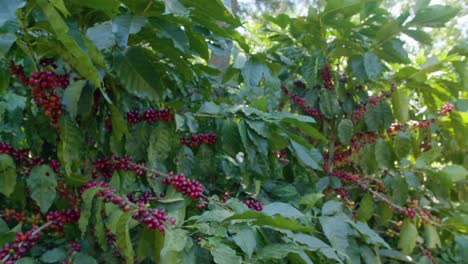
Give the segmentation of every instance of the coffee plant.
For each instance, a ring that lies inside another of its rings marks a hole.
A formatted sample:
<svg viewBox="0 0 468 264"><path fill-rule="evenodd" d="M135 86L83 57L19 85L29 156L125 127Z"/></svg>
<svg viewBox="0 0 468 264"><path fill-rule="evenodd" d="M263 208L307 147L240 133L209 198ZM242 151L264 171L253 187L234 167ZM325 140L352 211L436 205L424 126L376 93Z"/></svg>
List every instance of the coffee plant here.
<svg viewBox="0 0 468 264"><path fill-rule="evenodd" d="M466 42L451 45L436 53L432 48L430 29L441 28L459 13L459 7L419 1L395 17L379 1L331 0L310 9L306 16L262 15L261 28L250 35L249 28L221 0L1 0L0 21L0 236L0 264L21 263L377 263L463 263L468 256L467 158L468 106L466 98L468 86ZM232 52L232 61L226 71L215 66L212 56ZM408 52L407 43L413 41L424 47L419 54Z"/></svg>

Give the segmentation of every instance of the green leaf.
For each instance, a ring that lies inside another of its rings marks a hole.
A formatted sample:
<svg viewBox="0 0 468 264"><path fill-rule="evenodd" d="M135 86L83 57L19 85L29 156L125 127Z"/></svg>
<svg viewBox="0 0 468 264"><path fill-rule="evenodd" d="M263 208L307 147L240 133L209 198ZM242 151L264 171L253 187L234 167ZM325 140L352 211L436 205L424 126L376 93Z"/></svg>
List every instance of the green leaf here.
<svg viewBox="0 0 468 264"><path fill-rule="evenodd" d="M393 216L393 210L387 203L381 202L379 204L378 210L380 218L380 222L383 226L387 226L387 225Z"/></svg>
<svg viewBox="0 0 468 264"><path fill-rule="evenodd" d="M452 19L459 13L460 9L456 7L451 6L439 5L432 5L422 9L418 11L413 19L409 23L409 25L414 26L437 27L443 27L445 23Z"/></svg>
<svg viewBox="0 0 468 264"><path fill-rule="evenodd" d="M452 181L453 182L460 182L465 180L468 173L466 169L462 166L458 165L450 165L446 166L440 171L449 177Z"/></svg>
<svg viewBox="0 0 468 264"><path fill-rule="evenodd" d="M306 205L306 207L305 211L309 211L320 199L324 197L324 194L320 193L309 193L311 194L302 195L300 200L299 203L301 205Z"/></svg>
<svg viewBox="0 0 468 264"><path fill-rule="evenodd" d="M375 54L368 52L366 52L363 57L364 61L364 65L365 71L367 75L370 80L375 81L382 73L384 69L379 59Z"/></svg>
<svg viewBox="0 0 468 264"><path fill-rule="evenodd" d="M254 87L258 86L260 82L269 72L268 66L262 61L255 57L251 57L245 64L241 71L245 83L250 86Z"/></svg>
<svg viewBox="0 0 468 264"><path fill-rule="evenodd" d="M441 241L436 228L432 225L431 224L428 224L424 225L424 236L425 246L429 249L434 249L437 247L442 247Z"/></svg>
<svg viewBox="0 0 468 264"><path fill-rule="evenodd" d="M405 29L403 32L410 37L419 42L426 45L431 45L432 43L432 39L431 35L421 30L417 30Z"/></svg>
<svg viewBox="0 0 468 264"><path fill-rule="evenodd" d="M232 236L233 241L235 242L248 257L249 258L251 258L254 251L257 246L255 235L256 230L250 227L246 226L242 226L235 235Z"/></svg>
<svg viewBox="0 0 468 264"><path fill-rule="evenodd" d="M107 50L114 46L117 42L116 37L112 32L112 25L109 23L104 23L102 24L96 24L93 26L87 29L86 33L86 37L91 41L93 42L96 47L100 50Z"/></svg>
<svg viewBox="0 0 468 264"><path fill-rule="evenodd" d="M400 236L398 246L401 249L402 253L408 255L412 253L416 245L416 242L418 238L418 232L416 226L412 223L410 219L404 219L402 227L401 225Z"/></svg>
<svg viewBox="0 0 468 264"><path fill-rule="evenodd" d="M361 56L353 56L352 58L351 56L350 63L351 69L353 74L356 78L358 82L363 83L367 78L366 70L365 70L363 57Z"/></svg>
<svg viewBox="0 0 468 264"><path fill-rule="evenodd" d="M407 132L401 132L396 136L395 140L395 144L394 146L395 152L400 159L405 157L409 155L412 149L412 145L411 134Z"/></svg>
<svg viewBox="0 0 468 264"><path fill-rule="evenodd" d="M17 39L15 34L13 33L7 32L9 33L1 34L0 35L0 58L2 58L3 59L10 49L13 44L16 40Z"/></svg>
<svg viewBox="0 0 468 264"><path fill-rule="evenodd" d="M33 168L27 180L27 185L31 193L31 198L37 203L40 208L42 213L46 213L52 205L56 197L56 185L57 187L56 175L52 169L47 165L38 165Z"/></svg>
<svg viewBox="0 0 468 264"><path fill-rule="evenodd" d="M351 120L347 119L342 119L339 123L337 128L338 132L338 137L341 143L345 145L348 145L350 142L351 138L353 134L353 125Z"/></svg>
<svg viewBox="0 0 468 264"><path fill-rule="evenodd" d="M342 214L338 214L334 216L323 216L319 217L319 220L325 235L330 242L333 247L338 250L343 254L347 249L350 245L348 239L348 235L350 232L350 228L343 215Z"/></svg>
<svg viewBox="0 0 468 264"><path fill-rule="evenodd" d="M111 136L110 141L111 150L115 153L122 155L124 154L122 148L123 150L123 143L122 143L124 136L128 134L128 130L127 123L122 115L119 111L115 106L116 105L110 105L111 114L112 132Z"/></svg>
<svg viewBox="0 0 468 264"><path fill-rule="evenodd" d="M319 155L315 155L312 150L309 150L295 141L291 140L291 145L297 158L305 165L313 169L318 170L323 170L322 166L319 165L322 161L322 157Z"/></svg>
<svg viewBox="0 0 468 264"><path fill-rule="evenodd" d="M188 235L187 231L178 228L174 229L167 227L164 239L164 246L161 251L161 263L165 263L169 264L174 263L177 261L179 255L184 248L188 240Z"/></svg>
<svg viewBox="0 0 468 264"><path fill-rule="evenodd" d="M361 222L348 221L348 223L352 225L359 233L363 235L365 240L367 243L379 246L383 246L387 248L391 248L389 244L375 231L371 229L367 223Z"/></svg>
<svg viewBox="0 0 468 264"><path fill-rule="evenodd" d="M358 218L360 221L367 222L372 216L374 212L374 203L372 195L370 193L366 193L362 199L361 200L358 211Z"/></svg>
<svg viewBox="0 0 468 264"><path fill-rule="evenodd" d="M16 12L18 8L22 8L25 5L27 1L21 0L4 0L0 2L2 7L0 10L0 27L4 27L2 26L8 21L12 21L16 20Z"/></svg>
<svg viewBox="0 0 468 264"><path fill-rule="evenodd" d="M213 114L211 115L219 114L221 111L221 107L216 104L212 102L204 102L197 112L197 113L204 114Z"/></svg>
<svg viewBox="0 0 468 264"><path fill-rule="evenodd" d="M70 16L70 14L65 5L63 1L64 0L51 0L50 2L54 7L60 11L62 15L66 17L69 16Z"/></svg>
<svg viewBox="0 0 468 264"><path fill-rule="evenodd" d="M393 150L391 148L390 143L382 139L378 139L375 146L375 158L379 167L385 169L389 169L393 167L393 163L392 154Z"/></svg>
<svg viewBox="0 0 468 264"><path fill-rule="evenodd" d="M269 216L261 212L250 210L247 211L239 214L235 214L225 219L224 218L224 222L234 220L247 220L252 221L252 224L262 226L268 226L295 231L311 232L314 231L314 228L309 226L304 226L295 220L291 219L278 215Z"/></svg>
<svg viewBox="0 0 468 264"><path fill-rule="evenodd" d="M393 111L395 115L395 116L400 123L404 123L408 121L409 119L409 97L406 91L402 89L397 89L397 90L393 92L392 99Z"/></svg>
<svg viewBox="0 0 468 264"><path fill-rule="evenodd" d="M8 197L12 194L15 189L16 183L17 182L16 167L14 161L9 155L5 154L0 154L0 193L1 193Z"/></svg>
<svg viewBox="0 0 468 264"><path fill-rule="evenodd" d="M300 246L292 243L285 243L281 244L274 244L266 245L258 254L258 259L261 260L279 259L283 259L287 257L290 253L296 253L298 254L305 250L309 249L308 248L304 246Z"/></svg>
<svg viewBox="0 0 468 264"><path fill-rule="evenodd" d="M78 109L78 104L82 91L85 86L87 82L86 80L80 80L76 82L75 82L68 86L65 90L62 98L62 102L65 106L71 117L73 119L76 117Z"/></svg>
<svg viewBox="0 0 468 264"><path fill-rule="evenodd" d="M107 15L111 18L115 16L119 11L120 1L116 0L101 0L97 1L93 0L71 0L76 4L82 6L89 7L89 8L104 12Z"/></svg>
<svg viewBox="0 0 468 264"><path fill-rule="evenodd" d="M171 143L171 133L166 126L158 125L152 132L149 140L148 155L148 161L150 166L156 168L158 167L158 164L163 164L172 148Z"/></svg>
<svg viewBox="0 0 468 264"><path fill-rule="evenodd" d="M82 136L79 129L74 122L72 122L68 116L62 115L59 122L61 131L60 135L61 141L59 144L59 157L60 161L63 165L68 176L72 176L74 172L78 172L81 168L82 156L82 149L85 144Z"/></svg>
<svg viewBox="0 0 468 264"><path fill-rule="evenodd" d="M75 40L68 33L69 29L67 25L55 8L46 0L36 0L37 3L43 11L47 18L55 36L59 40L63 47L61 47L63 52L68 54L63 58L83 76L94 83L97 87L101 87L98 71L94 66L91 61L88 55L83 51Z"/></svg>
<svg viewBox="0 0 468 264"><path fill-rule="evenodd" d="M36 264L37 262L34 258L30 257L24 257L14 262L16 264Z"/></svg>
<svg viewBox="0 0 468 264"><path fill-rule="evenodd" d="M141 235L137 247L137 258L138 262L141 262L147 258L151 257L155 263L161 260L160 255L164 242L164 237L163 233L162 233L157 230L145 230Z"/></svg>
<svg viewBox="0 0 468 264"><path fill-rule="evenodd" d="M117 17L113 20L112 27L112 32L116 35L118 44L121 47L126 47L128 42L129 36L131 34L137 34L146 23L146 17L129 14L124 14Z"/></svg>
<svg viewBox="0 0 468 264"><path fill-rule="evenodd" d="M310 235L302 234L294 234L290 236L296 242L304 245L307 246L308 250L311 251L319 251L328 258L331 259L341 262L341 260L335 252L335 250L327 244L321 240L317 238Z"/></svg>
<svg viewBox="0 0 468 264"><path fill-rule="evenodd" d="M405 179L400 175L395 175L392 179L391 181L392 199L395 203L399 205L403 205L405 204L409 194L408 193L408 184L407 184Z"/></svg>
<svg viewBox="0 0 468 264"><path fill-rule="evenodd" d="M162 75L161 68L154 62L154 58L149 55L149 51L142 47L131 47L122 52L116 52L114 64L116 73L119 77L124 88L131 94L143 99L158 100L162 92L160 76Z"/></svg>
<svg viewBox="0 0 468 264"><path fill-rule="evenodd" d="M40 258L41 262L50 263L60 262L60 261L64 260L67 256L66 252L62 249L58 248L54 248L54 249L46 251Z"/></svg>
<svg viewBox="0 0 468 264"><path fill-rule="evenodd" d="M242 25L239 20L235 17L232 14L226 7L221 0L184 0L184 6L190 9L192 14L200 15L203 17L209 18L215 21L219 21L228 23L235 27Z"/></svg>
<svg viewBox="0 0 468 264"><path fill-rule="evenodd" d="M287 218L299 218L304 217L304 214L302 213L290 204L286 203L277 202L273 202L265 206L264 207L262 211L264 214L272 216L276 214L282 215L283 216Z"/></svg>
<svg viewBox="0 0 468 264"><path fill-rule="evenodd" d="M133 247L131 241L129 229L129 222L132 218L132 212L126 212L121 215L117 223L116 234L116 244L119 251L124 259L125 259L126 263L134 263L134 254Z"/></svg>
<svg viewBox="0 0 468 264"><path fill-rule="evenodd" d="M75 252L73 255L73 263L76 264L97 264L98 262L93 257L88 255L81 252Z"/></svg>
<svg viewBox="0 0 468 264"><path fill-rule="evenodd" d="M320 104L319 104L321 112L323 113L325 117L332 119L333 118L340 113L341 108L336 95L333 91L325 90L321 92L320 97Z"/></svg>
<svg viewBox="0 0 468 264"><path fill-rule="evenodd" d="M90 219L93 202L93 200L96 194L99 190L99 188L93 187L95 188L90 188L84 191L82 195L81 194L82 202L82 206L80 214L80 218L78 223L79 225L79 229L80 229L83 237L86 232L87 228Z"/></svg>
<svg viewBox="0 0 468 264"><path fill-rule="evenodd" d="M100 247L105 251L107 251L109 247L107 243L107 240L105 226L102 211L104 208L104 202L102 201L98 201L95 207L94 214L94 233L97 239L97 241ZM84 205L84 203L83 206L92 207L90 206L91 203L88 196L86 202L89 204ZM80 221L78 223L81 231L84 228L80 226ZM80 219L81 221L81 213L80 215ZM84 202L85 202L83 198L83 204ZM86 230L86 226L84 229ZM83 210L85 210L84 207Z"/></svg>
<svg viewBox="0 0 468 264"><path fill-rule="evenodd" d="M221 240L217 238L210 238L209 237L208 242L210 246L210 251L213 257L215 263L220 264L240 264L242 263L242 259L240 256L236 255L236 251L232 249L232 248L221 242Z"/></svg>

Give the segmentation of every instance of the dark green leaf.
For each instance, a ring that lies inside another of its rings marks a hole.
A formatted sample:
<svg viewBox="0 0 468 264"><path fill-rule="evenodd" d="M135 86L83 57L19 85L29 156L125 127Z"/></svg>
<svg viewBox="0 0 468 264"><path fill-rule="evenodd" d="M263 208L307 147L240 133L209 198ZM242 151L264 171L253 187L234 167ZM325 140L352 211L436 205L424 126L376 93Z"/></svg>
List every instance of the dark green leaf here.
<svg viewBox="0 0 468 264"><path fill-rule="evenodd" d="M56 185L57 187L56 175L52 169L47 165L38 165L33 168L27 180L28 187L31 192L31 198L37 203L40 208L42 213L46 213L52 205L56 197Z"/></svg>
<svg viewBox="0 0 468 264"><path fill-rule="evenodd" d="M119 77L125 89L131 94L144 99L157 100L162 92L161 81L159 76L161 75L160 68L154 61L154 58L151 57L146 49L141 47L133 47L126 49L123 53L117 52L115 55L115 59L114 64L116 73Z"/></svg>
<svg viewBox="0 0 468 264"><path fill-rule="evenodd" d="M393 151L391 148L390 144L386 141L382 139L378 139L376 144L375 147L375 158L379 167L385 169L389 169L393 167L393 157L392 153Z"/></svg>
<svg viewBox="0 0 468 264"><path fill-rule="evenodd" d="M341 143L345 145L348 145L350 142L351 138L353 135L353 125L350 119L342 119L339 123L337 129L338 133L338 137Z"/></svg>
<svg viewBox="0 0 468 264"><path fill-rule="evenodd" d="M232 236L233 241L237 244L248 257L249 258L251 258L254 251L257 246L255 235L256 230L252 228L247 226L242 226L236 234Z"/></svg>
<svg viewBox="0 0 468 264"><path fill-rule="evenodd" d="M287 218L300 218L305 216L301 212L291 205L287 203L275 202L274 202L265 206L262 211L264 214L272 216L276 214L282 215L283 216Z"/></svg>
<svg viewBox="0 0 468 264"><path fill-rule="evenodd" d="M416 227L412 222L410 219L405 219L402 226L401 227L400 236L398 246L402 251L403 254L411 254L416 245L416 243L418 236L418 232Z"/></svg>
<svg viewBox="0 0 468 264"><path fill-rule="evenodd" d="M91 214L93 202L95 195L99 190L99 188L90 188L86 190L85 190L81 196L82 198L82 205L79 222L78 222L82 235L84 235L87 229Z"/></svg>
<svg viewBox="0 0 468 264"><path fill-rule="evenodd" d="M73 255L73 263L76 264L97 264L98 262L92 257L88 255L81 252L75 252Z"/></svg>
<svg viewBox="0 0 468 264"><path fill-rule="evenodd" d="M0 193L1 193L8 197L12 194L15 189L16 181L17 183L16 167L14 161L9 155L5 154L0 154Z"/></svg>
<svg viewBox="0 0 468 264"><path fill-rule="evenodd" d="M361 200L358 211L358 219L361 221L367 222L372 216L374 212L374 203L372 195L369 193L367 193Z"/></svg>
<svg viewBox="0 0 468 264"><path fill-rule="evenodd" d="M71 117L73 119L76 117L78 109L78 104L82 91L85 86L87 82L88 81L82 80L75 82L68 86L65 90L63 95L62 102L65 106Z"/></svg>
<svg viewBox="0 0 468 264"><path fill-rule="evenodd" d="M367 75L370 80L375 81L382 73L384 69L379 59L375 54L368 52L364 54L364 65L365 71Z"/></svg>
<svg viewBox="0 0 468 264"><path fill-rule="evenodd" d="M284 229L295 231L312 232L314 228L307 226L302 225L298 222L292 219L289 219L279 215L269 216L260 212L255 211L251 210L246 211L246 212L234 215L223 220L225 221L236 220L247 220L252 221L252 224L263 226L269 226Z"/></svg>
<svg viewBox="0 0 468 264"><path fill-rule="evenodd" d="M308 248L304 246L300 246L295 244L289 243L285 243L283 244L271 244L264 247L258 254L258 258L261 260L282 259L286 257L291 253L295 253L300 254L303 250L307 250Z"/></svg>
<svg viewBox="0 0 468 264"><path fill-rule="evenodd" d="M325 117L332 119L333 118L338 114L340 113L341 109L336 95L333 91L325 90L321 92L320 97L320 108L321 112L325 115Z"/></svg>
<svg viewBox="0 0 468 264"><path fill-rule="evenodd" d="M459 13L460 9L452 6L436 5L431 5L431 6L421 9L417 12L415 17L409 23L410 25L415 26L438 27L442 27L447 22L453 18Z"/></svg>
<svg viewBox="0 0 468 264"><path fill-rule="evenodd" d="M152 132L151 136L149 140L148 155L148 161L150 166L157 168L159 163L163 163L166 159L171 149L171 132L167 127L159 125Z"/></svg>
<svg viewBox="0 0 468 264"><path fill-rule="evenodd" d="M221 242L221 240L216 238L209 238L208 242L210 246L210 251L213 257L215 263L220 264L240 264L242 263L242 259L240 256L236 255L236 251L227 245Z"/></svg>
<svg viewBox="0 0 468 264"><path fill-rule="evenodd" d="M394 146L395 152L400 159L405 157L410 154L410 153L412 149L412 143L411 136L412 135L407 132L400 132L395 139L395 144Z"/></svg>
<svg viewBox="0 0 468 264"><path fill-rule="evenodd" d="M47 263L52 263L59 262L65 259L67 256L66 252L62 249L58 248L54 248L56 249L49 250L44 253L40 258L41 261Z"/></svg>
<svg viewBox="0 0 468 264"><path fill-rule="evenodd" d="M405 123L409 118L409 97L406 91L402 89L397 89L397 90L393 92L392 99L393 111L395 115L395 116L400 123Z"/></svg>
<svg viewBox="0 0 468 264"><path fill-rule="evenodd" d="M132 212L126 212L121 215L117 223L116 236L116 245L126 262L127 263L134 263L134 253L132 243L131 243L129 222L132 218Z"/></svg>
<svg viewBox="0 0 468 264"><path fill-rule="evenodd" d="M321 156L317 155L314 154L312 150L309 150L295 141L291 140L291 145L297 158L305 165L313 169L317 170L321 170L323 169L321 165L319 164L323 161L322 160Z"/></svg>
<svg viewBox="0 0 468 264"><path fill-rule="evenodd" d="M142 16L138 16L130 14L124 14L117 17L113 20L112 27L112 32L116 35L118 44L121 47L126 47L128 42L129 35L138 33L141 29L146 23L146 18Z"/></svg>

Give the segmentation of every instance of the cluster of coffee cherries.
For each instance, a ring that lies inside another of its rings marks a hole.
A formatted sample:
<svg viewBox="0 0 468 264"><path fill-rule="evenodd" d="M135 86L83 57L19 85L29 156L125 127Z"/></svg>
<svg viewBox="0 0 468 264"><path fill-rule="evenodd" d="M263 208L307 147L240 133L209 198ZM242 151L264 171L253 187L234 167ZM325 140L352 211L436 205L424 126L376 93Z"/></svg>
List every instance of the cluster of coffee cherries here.
<svg viewBox="0 0 468 264"><path fill-rule="evenodd" d="M36 245L36 241L40 238L41 234L40 232L35 232L38 228L34 225L33 228L25 233L21 232L17 232L14 240L12 244L6 243L0 251L0 260L4 260L7 258L4 264L14 264L16 260L20 259L25 255L27 251L34 247Z"/></svg>
<svg viewBox="0 0 468 264"><path fill-rule="evenodd" d="M170 108L165 108L157 110L156 110L152 108L148 108L143 114L136 110L131 110L127 112L127 122L130 124L135 124L144 121L150 124L154 123L156 121L168 122L174 120L174 116L175 115L171 114Z"/></svg>
<svg viewBox="0 0 468 264"><path fill-rule="evenodd" d="M63 264L71 264L73 263L72 256L74 252L80 252L82 247L81 244L75 241L72 241L68 243L70 243L70 247L67 251L67 255L68 255L67 259L64 260L60 263Z"/></svg>
<svg viewBox="0 0 468 264"><path fill-rule="evenodd" d="M449 102L445 103L442 107L437 113L440 115L446 115L450 113L455 109L455 105Z"/></svg>
<svg viewBox="0 0 468 264"><path fill-rule="evenodd" d="M248 199L244 201L248 208L258 211L262 211L263 209L263 203L254 199Z"/></svg>
<svg viewBox="0 0 468 264"><path fill-rule="evenodd" d="M165 222L169 221L172 225L175 224L175 219L167 216L164 209L146 208L145 203L138 203L138 208L136 212L131 216L136 220L145 224L148 229L151 230L157 229L161 232L165 232Z"/></svg>
<svg viewBox="0 0 468 264"><path fill-rule="evenodd" d="M10 61L9 64L9 68L11 75L19 79L23 86L28 86L29 84L29 79L26 75L24 71L24 69L22 65L15 65L13 61Z"/></svg>
<svg viewBox="0 0 468 264"><path fill-rule="evenodd" d="M133 214L132 217L136 220L145 224L147 228L152 230L157 229L162 232L164 232L164 223L168 221L173 224L176 221L172 218L170 218L166 215L164 210L152 208L148 208L148 203L139 202L136 204L131 203L127 198L122 197L118 195L115 189L109 187L107 183L101 182L93 181L86 184L82 187L82 192L90 188L97 187L101 188L96 194L97 197L103 197L105 202L114 204L120 207L120 209L126 212L130 211L132 208L136 209Z"/></svg>
<svg viewBox="0 0 468 264"><path fill-rule="evenodd" d="M185 177L183 173L175 174L173 172L169 172L167 177L162 180L163 185L164 184L169 184L173 186L173 187L184 195L189 196L192 200L199 199L203 194L204 190L203 185L199 182L193 179L189 179Z"/></svg>
<svg viewBox="0 0 468 264"><path fill-rule="evenodd" d="M202 143L208 145L212 145L216 143L217 139L217 137L215 133L211 131L212 132L207 133L193 134L187 137L181 137L180 139L180 143L191 147L196 147L200 145L200 143Z"/></svg>
<svg viewBox="0 0 468 264"><path fill-rule="evenodd" d="M145 170L141 167L145 164L141 163L135 163L132 157L126 156L128 157L118 157L114 154L112 154L111 157L104 157L98 158L95 162L95 166L92 172L93 178L97 178L100 173L105 179L109 179L112 177L114 170L121 170L134 171L138 175L145 175Z"/></svg>
<svg viewBox="0 0 468 264"><path fill-rule="evenodd" d="M0 154L7 154L11 156L17 164L22 167L26 168L25 175L29 175L32 170L34 166L46 164L46 162L43 158L37 157L30 157L30 151L24 148L20 148L16 149L12 147L9 143L4 142L0 142ZM49 161L49 165L55 173L60 173L60 169L61 165L59 161L53 159Z"/></svg>
<svg viewBox="0 0 468 264"><path fill-rule="evenodd" d="M329 90L333 90L334 89L334 85L332 79L331 71L331 67L330 64L325 64L324 67L321 72L322 80L323 78L325 88Z"/></svg>
<svg viewBox="0 0 468 264"><path fill-rule="evenodd" d="M306 105L306 100L304 97L300 97L298 94L294 93L294 94L288 89L287 89L285 85L282 85L281 88L284 94L290 98L293 102L293 103L302 108L302 110L319 121L323 119L323 116L320 111L316 108Z"/></svg>
<svg viewBox="0 0 468 264"><path fill-rule="evenodd" d="M50 119L54 126L58 130L60 125L58 124L60 116L64 111L62 106L61 99L60 95L54 91L58 87L65 89L69 84L69 75L58 75L51 71L44 71L40 72L36 72L32 73L28 84L32 87L31 92L33 96L35 102L38 106L42 107L46 116Z"/></svg>
<svg viewBox="0 0 468 264"><path fill-rule="evenodd" d="M80 217L80 211L77 209L67 209L63 210L57 211L52 211L48 213L45 217L46 222L52 222L52 224L47 227L46 230L51 231L51 230L56 231L62 236L64 236L64 226L67 224L74 223L78 222L78 221Z"/></svg>

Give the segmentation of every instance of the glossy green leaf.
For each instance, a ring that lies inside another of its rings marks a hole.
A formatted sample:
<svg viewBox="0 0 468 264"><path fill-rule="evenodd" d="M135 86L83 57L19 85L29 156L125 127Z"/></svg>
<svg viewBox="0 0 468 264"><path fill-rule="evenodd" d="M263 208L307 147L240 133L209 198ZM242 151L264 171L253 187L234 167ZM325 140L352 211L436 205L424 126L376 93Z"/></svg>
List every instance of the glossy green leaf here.
<svg viewBox="0 0 468 264"><path fill-rule="evenodd" d="M111 18L117 14L120 5L120 1L116 0L102 0L98 1L90 0L72 0L72 2L81 6L89 7L89 8L104 12L106 14Z"/></svg>
<svg viewBox="0 0 468 264"><path fill-rule="evenodd" d="M398 246L401 250L403 254L411 254L415 247L418 236L418 232L416 227L412 222L410 219L405 219L402 226L401 226L399 239Z"/></svg>
<svg viewBox="0 0 468 264"><path fill-rule="evenodd" d="M353 135L353 124L351 120L347 119L342 119L339 123L337 129L338 133L338 137L341 143L345 145L348 145L350 142L351 138Z"/></svg>
<svg viewBox="0 0 468 264"><path fill-rule="evenodd" d="M126 212L121 215L117 223L116 236L116 245L123 257L127 263L134 263L134 253L132 243L131 243L129 222L132 218L132 212Z"/></svg>
<svg viewBox="0 0 468 264"><path fill-rule="evenodd" d="M96 264L98 263L95 258L94 258L91 256L81 252L75 252L72 257L73 261L74 264Z"/></svg>
<svg viewBox="0 0 468 264"><path fill-rule="evenodd" d="M258 257L261 260L282 259L286 257L291 253L300 253L304 250L307 250L307 247L301 246L295 244L289 243L286 243L282 244L271 244L266 246L259 252Z"/></svg>
<svg viewBox="0 0 468 264"><path fill-rule="evenodd" d="M78 108L78 104L82 91L85 86L87 82L88 81L82 80L75 82L68 86L65 90L62 99L62 103L64 104L72 119L76 117L77 115Z"/></svg>
<svg viewBox="0 0 468 264"><path fill-rule="evenodd" d="M429 249L434 249L437 247L442 247L441 241L437 230L434 226L430 224L426 224L425 226L424 224L424 236L425 246Z"/></svg>
<svg viewBox="0 0 468 264"><path fill-rule="evenodd" d="M458 165L447 165L449 166L445 166L441 171L446 175L454 182L460 182L465 180L467 175L468 175L468 171L462 166Z"/></svg>
<svg viewBox="0 0 468 264"><path fill-rule="evenodd" d="M31 197L38 205L42 213L46 213L52 205L55 200L56 196L56 189L57 184L56 175L52 169L47 165L38 165L33 168L27 180L27 185L31 193Z"/></svg>
<svg viewBox="0 0 468 264"><path fill-rule="evenodd" d="M320 97L320 104L319 104L321 112L328 118L333 118L338 114L339 114L341 109L335 93L333 91L325 90L321 92Z"/></svg>
<svg viewBox="0 0 468 264"><path fill-rule="evenodd" d="M383 226L387 226L390 220L392 219L393 215L393 210L387 203L381 202L380 201L378 209L378 213L380 217L380 222Z"/></svg>
<svg viewBox="0 0 468 264"><path fill-rule="evenodd" d="M405 132L401 132L396 136L395 140L395 144L394 146L395 152L400 159L405 157L410 154L410 153L412 149L412 143L411 136L409 133Z"/></svg>
<svg viewBox="0 0 468 264"><path fill-rule="evenodd" d="M15 189L16 183L17 182L16 167L14 161L9 155L5 154L0 154L0 193L8 197L12 194Z"/></svg>
<svg viewBox="0 0 468 264"><path fill-rule="evenodd" d="M374 54L372 53L369 52L365 53L363 58L365 71L367 75L370 80L374 81L382 74L384 69L382 64L381 63L379 58Z"/></svg>
<svg viewBox="0 0 468 264"><path fill-rule="evenodd" d="M375 145L375 158L380 169L381 168L388 169L393 167L393 151L390 145L390 143L382 139L378 139Z"/></svg>
<svg viewBox="0 0 468 264"><path fill-rule="evenodd" d="M324 169L320 165L320 164L322 160L321 156L317 155L314 154L312 150L309 150L295 141L291 141L291 145L297 158L305 165L313 169L318 170L320 170Z"/></svg>
<svg viewBox="0 0 468 264"><path fill-rule="evenodd" d="M162 90L160 77L160 70L152 57L148 51L141 47L131 47L122 52L116 52L114 64L116 73L119 77L124 88L131 94L144 99L156 100L160 97Z"/></svg>
<svg viewBox="0 0 468 264"><path fill-rule="evenodd" d="M149 165L153 167L157 167L159 163L163 163L166 159L172 147L171 144L171 132L167 127L159 125L152 131L151 136L149 140L148 155L148 159Z"/></svg>
<svg viewBox="0 0 468 264"><path fill-rule="evenodd" d="M232 220L247 220L252 222L252 224L263 226L269 226L284 229L295 231L311 232L315 229L309 226L304 226L295 220L291 219L278 215L269 216L261 212L250 210L243 213L233 215L225 219L224 218L224 222Z"/></svg>
<svg viewBox="0 0 468 264"><path fill-rule="evenodd" d="M402 89L397 89L397 90L393 92L392 97L393 113L394 111L395 116L400 123L405 123L409 118L409 97L406 91Z"/></svg>
<svg viewBox="0 0 468 264"><path fill-rule="evenodd" d="M112 31L116 36L119 47L126 47L129 39L129 35L138 33L141 29L146 23L146 18L142 16L138 16L130 14L124 14L117 17L113 20L112 27Z"/></svg>
<svg viewBox="0 0 468 264"><path fill-rule="evenodd" d="M408 23L414 26L437 27L442 27L447 22L453 18L459 13L460 9L452 6L444 5L432 5L425 8L421 9L417 12L415 17Z"/></svg>
<svg viewBox="0 0 468 264"><path fill-rule="evenodd" d="M41 262L48 263L53 263L60 262L66 258L67 256L66 252L63 249L57 248L46 251L40 258Z"/></svg>
<svg viewBox="0 0 468 264"><path fill-rule="evenodd" d="M80 230L81 230L82 236L85 234L90 220L92 208L93 206L93 200L96 194L99 190L99 188L90 188L86 190L85 190L81 196L82 198L82 206L80 214L80 218L78 222Z"/></svg>
<svg viewBox="0 0 468 264"><path fill-rule="evenodd" d="M367 193L361 200L359 205L358 214L358 219L361 221L367 222L372 216L374 212L374 201L372 195L369 193Z"/></svg>
<svg viewBox="0 0 468 264"><path fill-rule="evenodd" d="M232 236L233 241L237 244L248 257L249 258L251 258L253 253L257 246L257 243L255 235L256 230L250 227L244 226L240 228L236 234Z"/></svg>
<svg viewBox="0 0 468 264"><path fill-rule="evenodd" d="M236 255L236 251L227 245L223 243L218 239L214 238L209 238L208 242L210 246L210 251L213 257L215 263L220 264L241 264L242 262L242 257Z"/></svg>

